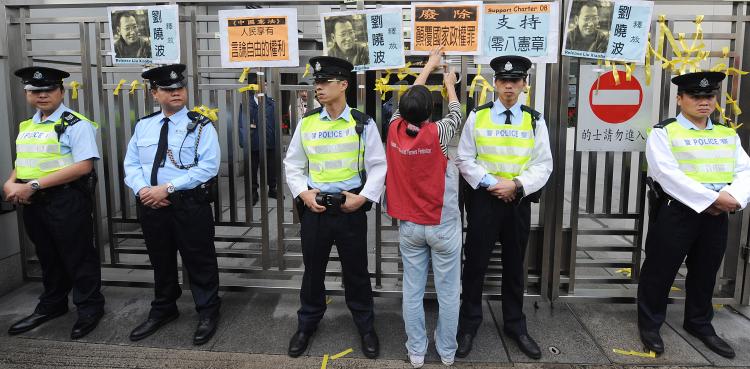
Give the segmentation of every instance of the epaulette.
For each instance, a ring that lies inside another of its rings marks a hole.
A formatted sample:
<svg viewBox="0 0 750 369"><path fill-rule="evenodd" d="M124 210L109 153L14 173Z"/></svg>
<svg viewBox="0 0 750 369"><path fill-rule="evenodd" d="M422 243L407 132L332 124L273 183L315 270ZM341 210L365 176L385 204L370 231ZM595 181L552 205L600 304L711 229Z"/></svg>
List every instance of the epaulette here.
<svg viewBox="0 0 750 369"><path fill-rule="evenodd" d="M663 128L672 123L677 121L675 117L664 120L653 126L653 128Z"/></svg>
<svg viewBox="0 0 750 369"><path fill-rule="evenodd" d="M188 132L192 132L198 125L205 126L213 122L208 117L204 115L194 111L189 111L187 114L189 119L192 121L188 124L186 128Z"/></svg>
<svg viewBox="0 0 750 369"><path fill-rule="evenodd" d="M136 122L140 121L144 119L149 118L158 114L161 113L161 110L154 112L148 115L142 117L137 120Z"/></svg>
<svg viewBox="0 0 750 369"><path fill-rule="evenodd" d="M532 116L535 120L539 120L541 117L541 113L528 106L524 105L521 105L521 110L527 112L532 115Z"/></svg>
<svg viewBox="0 0 750 369"><path fill-rule="evenodd" d="M72 126L81 121L81 118L80 118L69 111L65 111L61 116L64 126Z"/></svg>
<svg viewBox="0 0 750 369"><path fill-rule="evenodd" d="M471 110L476 113L477 112L484 109L490 108L493 106L493 102L489 102L479 106L475 107L475 108Z"/></svg>
<svg viewBox="0 0 750 369"><path fill-rule="evenodd" d="M317 114L321 112L323 108L322 107L318 107L318 108L313 109L310 111L304 114L303 118L316 114Z"/></svg>

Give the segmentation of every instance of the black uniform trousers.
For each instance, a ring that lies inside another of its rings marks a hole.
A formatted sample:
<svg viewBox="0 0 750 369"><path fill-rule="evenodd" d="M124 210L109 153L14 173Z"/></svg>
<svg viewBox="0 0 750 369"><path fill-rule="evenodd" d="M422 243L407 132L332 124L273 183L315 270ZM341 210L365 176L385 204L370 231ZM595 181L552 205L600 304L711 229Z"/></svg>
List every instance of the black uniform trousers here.
<svg viewBox="0 0 750 369"><path fill-rule="evenodd" d="M374 304L368 267L367 250L367 222L366 213L362 208L352 213L334 213L328 210L322 213L315 213L306 209L301 214L301 237L303 260L305 268L300 293L301 306L298 312L298 330L309 333L315 331L326 310L325 273L332 245L336 245L342 268L346 303L360 334L363 335L372 331L374 322Z"/></svg>
<svg viewBox="0 0 750 369"><path fill-rule="evenodd" d="M43 314L50 314L68 309L68 294L72 288L74 302L81 317L97 314L103 311L105 300L100 291L101 285L101 273L99 255L93 240L94 227L92 214L93 206L92 196L67 184L36 192L31 199L32 203L24 206L23 219L26 232L35 246L37 256L41 266L44 291L40 297L35 312Z"/></svg>
<svg viewBox="0 0 750 369"><path fill-rule="evenodd" d="M190 286L197 311L202 319L214 317L218 314L221 300L218 295L219 284L218 265L213 237L215 233L212 209L209 203L202 198L183 197L181 191L169 196L172 205L158 209L152 209L138 202L139 216L150 261L154 269L155 297L151 304L150 318L159 318L176 313L177 309L176 301L182 294L178 279L177 250L188 274Z"/></svg>
<svg viewBox="0 0 750 369"><path fill-rule="evenodd" d="M515 202L507 203L493 196L484 187L474 190L470 189L465 192L468 226L464 250L465 258L462 279L462 299L459 318L459 332L475 335L482 321L482 294L486 271L495 243L499 240L502 246L502 305L504 329L518 335L527 333L526 318L523 312L524 282L524 261L530 228L530 201L523 199Z"/></svg>
<svg viewBox="0 0 750 369"><path fill-rule="evenodd" d="M252 151L251 156L251 171L252 189L254 194L259 194L260 162L260 151ZM276 191L276 174L274 170L275 156L275 149L268 149L266 152L267 180L269 191Z"/></svg>
<svg viewBox="0 0 750 369"><path fill-rule="evenodd" d="M703 335L714 335L715 331L711 324L713 313L712 299L716 275L720 266L726 249L728 226L728 217L726 213L716 216L697 212L676 200L662 202L656 218L650 221L645 247L646 257L642 266L638 289L638 328L649 331L658 331L666 317L668 296L680 266L685 261L688 270L686 278L686 297L683 324Z"/></svg>

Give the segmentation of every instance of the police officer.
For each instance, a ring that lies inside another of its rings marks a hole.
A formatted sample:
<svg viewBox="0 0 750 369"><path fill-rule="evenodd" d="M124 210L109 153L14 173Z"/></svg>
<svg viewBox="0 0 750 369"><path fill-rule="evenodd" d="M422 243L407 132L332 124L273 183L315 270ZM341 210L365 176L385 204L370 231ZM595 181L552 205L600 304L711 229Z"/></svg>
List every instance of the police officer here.
<svg viewBox="0 0 750 369"><path fill-rule="evenodd" d="M98 252L93 241L93 192L95 176L94 163L99 157L96 139L98 125L63 104L64 93L63 80L70 74L57 69L42 67L26 67L14 72L24 83L27 102L38 110L33 117L20 123L16 143L17 155L15 166L3 188L8 202L24 205L23 222L28 236L34 244L41 267L44 290L34 313L13 324L7 332L12 335L28 331L68 311L68 293L73 290L73 302L77 307L78 319L71 332L71 339L82 338L96 327L103 314L104 298L100 291L101 275Z"/></svg>
<svg viewBox="0 0 750 369"><path fill-rule="evenodd" d="M524 260L530 227L530 202L538 201L539 191L547 181L552 171L552 160L547 129L541 114L519 102L519 96L526 85L527 72L531 65L530 59L518 56L502 56L492 59L491 66L495 72L494 84L498 95L497 100L475 108L467 118L459 144L456 163L468 186L465 192L468 227L464 249L465 259L462 280L462 301L459 320L457 357L466 357L471 350L473 339L482 320L482 292L486 271L494 244L499 240L502 246L503 262L502 287L504 332L513 339L527 356L536 359L541 357L540 348L528 334L523 309L524 285Z"/></svg>
<svg viewBox="0 0 750 369"><path fill-rule="evenodd" d="M740 139L733 129L713 122L709 117L715 111L716 97L725 74L718 72L697 72L674 77L671 81L678 86L677 103L681 113L654 126L647 139L646 155L649 175L655 182L650 195L652 210L645 247L646 257L643 264L638 289L638 323L641 340L647 348L659 354L665 350L659 331L665 319L668 296L677 272L684 260L687 267L685 308L683 326L687 332L703 341L712 350L723 357L732 358L736 355L730 345L719 337L711 324L713 313L712 298L716 277L726 249L728 226L728 213L744 208L750 198L750 159L742 147Z"/></svg>
<svg viewBox="0 0 750 369"><path fill-rule="evenodd" d="M219 279L216 255L213 237L215 233L210 192L214 177L218 174L220 162L220 149L216 130L207 118L186 108L187 94L183 74L186 65L175 64L153 68L143 73L142 78L150 80L151 95L161 106L162 110L140 119L131 138L124 162L125 182L137 196L137 208L149 257L154 270L155 293L148 319L132 331L130 338L134 342L155 333L161 326L179 317L176 301L182 295L178 279L176 254L178 250L188 274L193 297L200 318L193 339L195 345L205 344L215 332L219 318L220 299L218 295Z"/></svg>
<svg viewBox="0 0 750 369"><path fill-rule="evenodd" d="M370 117L348 106L345 95L353 67L351 63L334 57L312 57L309 62L314 71L314 82L317 98L323 106L311 111L303 117L294 133L284 162L287 182L301 212L301 241L305 269L300 293L301 307L298 311L298 330L290 340L288 354L295 358L304 352L326 309L324 279L332 243L336 243L343 271L345 298L361 337L362 350L367 357L376 358L379 351L379 341L374 329L373 299L367 263L367 220L365 211L370 208L372 202L378 202L383 190L386 170L385 156L377 127Z"/></svg>

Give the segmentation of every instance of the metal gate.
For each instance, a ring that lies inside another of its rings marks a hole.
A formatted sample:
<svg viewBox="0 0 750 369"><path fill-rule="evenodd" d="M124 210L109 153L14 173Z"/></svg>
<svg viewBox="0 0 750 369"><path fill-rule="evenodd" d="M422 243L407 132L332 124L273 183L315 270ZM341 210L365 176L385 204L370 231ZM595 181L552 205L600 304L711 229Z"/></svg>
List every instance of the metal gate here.
<svg viewBox="0 0 750 369"><path fill-rule="evenodd" d="M303 269L298 219L284 180L281 163L289 137L299 118L295 104L297 91L307 90L312 97L312 86L299 84L307 58L321 54L318 7L303 1L258 3L252 6L299 7L301 68L260 69L258 85L265 86L260 100L270 96L275 100L276 135L274 157L267 157L263 139L258 152L239 146L239 105L248 106L249 94L237 91L245 85L236 82L241 70L220 68L217 9L246 6L241 1L175 1L180 10L181 59L188 67L190 106L201 104L220 109L218 127L222 150L219 200L215 203L216 245L223 289L298 290ZM568 96L570 83L575 85L582 60L562 56L557 64L539 65L528 78L534 90L533 105L546 116L555 167L540 204L532 207L532 228L527 257L527 296L533 299L601 299L624 302L634 300L645 232L644 155L637 153L577 153L569 139ZM67 71L82 85L76 101L68 94L66 104L100 123L102 158L97 165L101 180L98 191L96 242L101 254L105 285L152 286L152 276L131 192L124 184L122 158L138 117L151 113L155 107L147 91L130 83L135 80L140 82L141 67L114 66L109 48L108 23L104 9L109 5L150 5L155 3L141 0L97 2L78 0L7 0L2 3L6 15L0 25L7 27L9 58L7 73L30 64L48 64ZM370 268L377 295L400 296L400 257L398 253L398 226L376 206L369 214ZM748 216L746 212L731 216L729 245L716 292L717 303L748 303L750 292L747 252L748 238ZM704 33L713 57L721 56L721 46L730 46L730 62L739 69L750 50L744 48L748 19L747 2L706 1L719 15L707 15L703 21L730 30ZM358 73L356 85L357 107L368 112L380 126L384 120L379 92L373 92L374 78L382 77L382 72ZM656 72L651 86L659 92L659 119L674 115L674 92L669 83L669 74ZM500 298L502 247L498 247L492 257L485 292L489 298ZM5 85L11 92L11 120L17 123L32 114L17 84ZM21 229L24 277L36 279L40 273L30 243ZM260 155L260 189L258 206L251 195L250 163L253 155ZM334 250L327 274L332 294L341 294L341 270ZM368 8L389 5L409 6L407 2L386 0L345 5L328 2L330 9ZM730 76L723 89L750 111L750 98L739 96L741 78ZM685 31L695 16L666 15L668 26L677 32ZM450 57L465 77L478 72L471 57ZM267 176L276 172L279 199L267 198ZM468 103L467 78L461 80L459 96L464 107ZM657 6L694 5L693 1L656 1ZM748 127L739 130L747 148ZM9 142L13 146L17 127L13 126ZM282 130L281 121L288 121L289 131ZM249 122L248 109L243 109L244 121ZM265 125L259 124L261 138L265 135ZM563 15L569 1L560 2ZM652 22L652 36L656 36L656 21ZM261 100L259 116L264 116ZM564 20L558 27L564 33ZM681 292L672 295L679 301Z"/></svg>

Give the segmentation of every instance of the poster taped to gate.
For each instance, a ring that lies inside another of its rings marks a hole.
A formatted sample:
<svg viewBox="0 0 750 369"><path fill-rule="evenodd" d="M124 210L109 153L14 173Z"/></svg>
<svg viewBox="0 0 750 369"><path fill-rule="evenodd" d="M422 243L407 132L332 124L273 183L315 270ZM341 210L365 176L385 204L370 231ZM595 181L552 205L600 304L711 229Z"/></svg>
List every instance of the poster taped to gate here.
<svg viewBox="0 0 750 369"><path fill-rule="evenodd" d="M405 65L402 20L402 12L400 8L379 8L379 9L359 11L349 11L321 14L321 28L323 32L323 42L326 55L344 59L352 63L355 71L391 69L403 67Z"/></svg>
<svg viewBox="0 0 750 369"><path fill-rule="evenodd" d="M653 1L629 0L603 1L573 0L568 7L568 18L566 22L563 55L567 56L625 62L644 63L653 8Z"/></svg>
<svg viewBox="0 0 750 369"><path fill-rule="evenodd" d="M412 30L412 54L425 55L438 46L443 46L444 52L448 55L477 55L481 54L480 41L482 37L482 24L481 20L482 2L472 1L467 2L445 3L414 3L411 8Z"/></svg>
<svg viewBox="0 0 750 369"><path fill-rule="evenodd" d="M180 62L179 18L177 5L167 5L163 6L107 7L110 25L109 29L111 52L114 64L171 64Z"/></svg>
<svg viewBox="0 0 750 369"><path fill-rule="evenodd" d="M299 65L299 58L297 18L297 8L270 8L268 9L231 10L222 10L218 11L219 23L219 33L221 53L221 63L223 68L266 67L295 67Z"/></svg>
<svg viewBox="0 0 750 369"><path fill-rule="evenodd" d="M495 57L506 55L515 55L527 57L534 63L556 63L558 59L559 23L559 4L555 2L541 2L537 3L483 4L483 31L481 41L481 55L476 59L478 63L487 64Z"/></svg>

